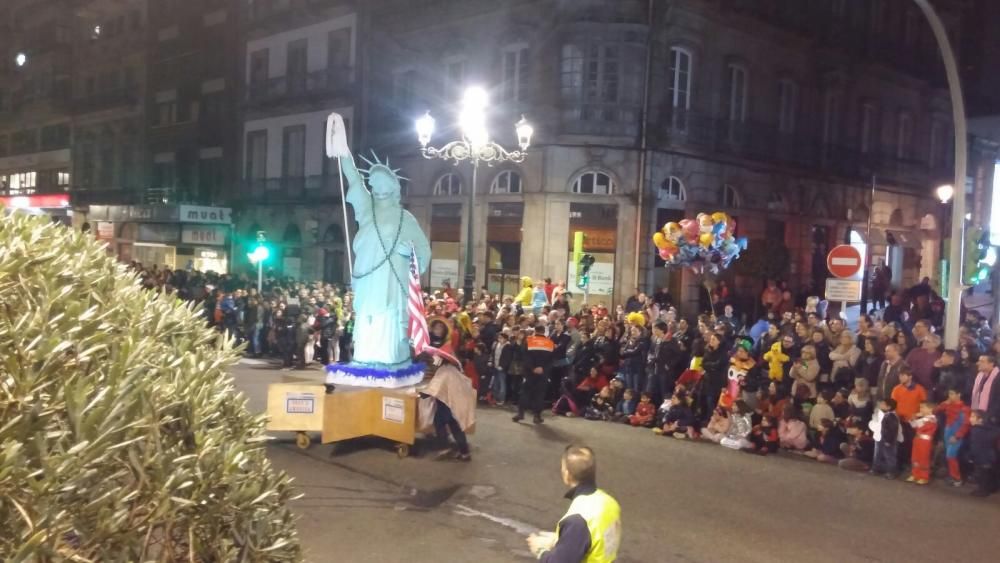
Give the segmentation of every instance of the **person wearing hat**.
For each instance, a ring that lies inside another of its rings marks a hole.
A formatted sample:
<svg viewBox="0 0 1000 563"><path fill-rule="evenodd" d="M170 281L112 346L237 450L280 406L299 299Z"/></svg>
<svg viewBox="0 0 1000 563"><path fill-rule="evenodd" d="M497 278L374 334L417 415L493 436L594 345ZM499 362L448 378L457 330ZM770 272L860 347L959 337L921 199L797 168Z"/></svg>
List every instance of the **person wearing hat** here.
<svg viewBox="0 0 1000 563"><path fill-rule="evenodd" d="M538 424L543 422L541 413L548 380L554 360L555 343L545 336L545 327L542 323L534 327L534 334L526 339L524 346L524 358L525 370L523 382L520 391L520 397L517 414L513 418L513 422L519 422L524 419L525 412L531 410L534 414L534 423Z"/></svg>

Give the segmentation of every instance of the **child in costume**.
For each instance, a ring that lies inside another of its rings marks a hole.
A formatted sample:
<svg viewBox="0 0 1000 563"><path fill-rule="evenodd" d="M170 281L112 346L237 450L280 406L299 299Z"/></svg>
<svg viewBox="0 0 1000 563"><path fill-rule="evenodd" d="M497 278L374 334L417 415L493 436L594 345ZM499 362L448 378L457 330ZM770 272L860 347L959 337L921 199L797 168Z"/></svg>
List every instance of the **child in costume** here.
<svg viewBox="0 0 1000 563"><path fill-rule="evenodd" d="M536 283L532 293L531 306L534 314L537 316L541 314L543 308L549 304L548 297L545 292L544 285L540 282Z"/></svg>
<svg viewBox="0 0 1000 563"><path fill-rule="evenodd" d="M938 421L934 411L935 405L925 400L919 407L918 416L910 421L911 426L915 429L911 454L912 471L910 477L907 478L907 482L914 482L920 485L925 485L929 483L931 475L931 467L934 445L934 438L937 431Z"/></svg>
<svg viewBox="0 0 1000 563"><path fill-rule="evenodd" d="M970 425L970 408L964 404L961 398L961 389L948 389L948 399L936 407L934 413L939 414L944 414L945 424L943 437L950 480L954 486L961 486L963 482L959 461L959 453L963 442L969 431Z"/></svg>
<svg viewBox="0 0 1000 563"><path fill-rule="evenodd" d="M777 423L774 418L767 416L763 416L759 425L754 426L748 439L751 445L745 451L762 455L766 455L777 452L779 448L779 439L777 429Z"/></svg>
<svg viewBox="0 0 1000 563"><path fill-rule="evenodd" d="M521 306L522 310L527 310L532 307L533 297L533 289L534 285L530 277L525 276L521 278L521 289L515 298L515 303Z"/></svg>
<svg viewBox="0 0 1000 563"><path fill-rule="evenodd" d="M635 413L627 418L627 422L633 426L639 426L652 427L656 412L656 407L652 402L650 393L643 391L640 396L640 402L635 408Z"/></svg>
<svg viewBox="0 0 1000 563"><path fill-rule="evenodd" d="M749 355L753 345L752 340L741 338L737 344L736 350L734 354L730 359L730 368L728 372L728 381L727 390L732 402L741 398L753 406L756 402L756 397L747 397L743 392L746 385L746 378L749 371L755 367L755 360Z"/></svg>
<svg viewBox="0 0 1000 563"><path fill-rule="evenodd" d="M611 386L605 387L591 399L591 404L585 409L584 416L587 420L596 420L607 421L612 419L614 412L614 406Z"/></svg>
<svg viewBox="0 0 1000 563"><path fill-rule="evenodd" d="M768 376L772 381L781 382L784 375L784 365L790 361L790 357L782 351L782 346L780 340L771 345L770 351L766 352L763 356L764 361L768 362Z"/></svg>
<svg viewBox="0 0 1000 563"><path fill-rule="evenodd" d="M729 429L726 434L720 441L720 445L732 449L740 450L750 447L750 443L747 439L752 429L752 411L746 403L739 399L734 405L733 411L730 415L730 424Z"/></svg>
<svg viewBox="0 0 1000 563"><path fill-rule="evenodd" d="M808 443L807 428L805 423L797 417L796 407L791 403L785 406L778 428L779 438L779 444L781 448L800 452L806 450Z"/></svg>
<svg viewBox="0 0 1000 563"><path fill-rule="evenodd" d="M975 468L975 477L977 488L972 494L973 496L984 497L988 496L996 490L995 478L993 472L997 459L995 431L985 425L985 412L979 409L971 411L970 422L970 456Z"/></svg>

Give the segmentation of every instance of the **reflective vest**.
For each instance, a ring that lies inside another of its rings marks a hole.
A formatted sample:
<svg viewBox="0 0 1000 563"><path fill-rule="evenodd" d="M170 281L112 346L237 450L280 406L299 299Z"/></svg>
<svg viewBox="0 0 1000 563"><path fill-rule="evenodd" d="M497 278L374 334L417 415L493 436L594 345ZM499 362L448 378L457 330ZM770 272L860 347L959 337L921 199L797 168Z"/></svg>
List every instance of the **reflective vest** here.
<svg viewBox="0 0 1000 563"><path fill-rule="evenodd" d="M611 563L615 561L620 544L621 534L620 507L616 500L601 489L597 489L594 493L586 495L579 495L574 498L567 512L560 521L556 531L558 535L562 520L573 515L579 515L586 521L590 535L590 548L583 562L588 563Z"/></svg>

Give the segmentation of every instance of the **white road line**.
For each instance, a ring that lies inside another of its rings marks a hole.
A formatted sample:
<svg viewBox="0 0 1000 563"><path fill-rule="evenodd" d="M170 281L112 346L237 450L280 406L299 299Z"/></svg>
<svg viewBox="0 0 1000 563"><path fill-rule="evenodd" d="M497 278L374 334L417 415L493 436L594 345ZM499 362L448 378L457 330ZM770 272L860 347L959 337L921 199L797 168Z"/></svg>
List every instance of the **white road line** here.
<svg viewBox="0 0 1000 563"><path fill-rule="evenodd" d="M539 531L538 528L529 524L512 519L497 516L473 509L462 504L457 504L454 512L459 515L473 517L480 517L493 522L512 529L521 534L527 536Z"/></svg>

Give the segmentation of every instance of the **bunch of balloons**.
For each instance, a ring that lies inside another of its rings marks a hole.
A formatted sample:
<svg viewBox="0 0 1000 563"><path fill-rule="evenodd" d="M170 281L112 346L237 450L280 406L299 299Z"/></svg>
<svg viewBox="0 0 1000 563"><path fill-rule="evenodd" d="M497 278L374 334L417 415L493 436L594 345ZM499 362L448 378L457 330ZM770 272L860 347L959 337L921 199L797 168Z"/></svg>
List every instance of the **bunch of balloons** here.
<svg viewBox="0 0 1000 563"><path fill-rule="evenodd" d="M724 212L716 212L711 214L701 213L694 219L684 219L678 222L670 222L664 225L661 231L654 233L652 240L658 251L659 256L665 261L667 266L689 267L694 273L699 274L707 271L713 275L729 266L748 245L745 237L734 238L735 221Z"/></svg>

